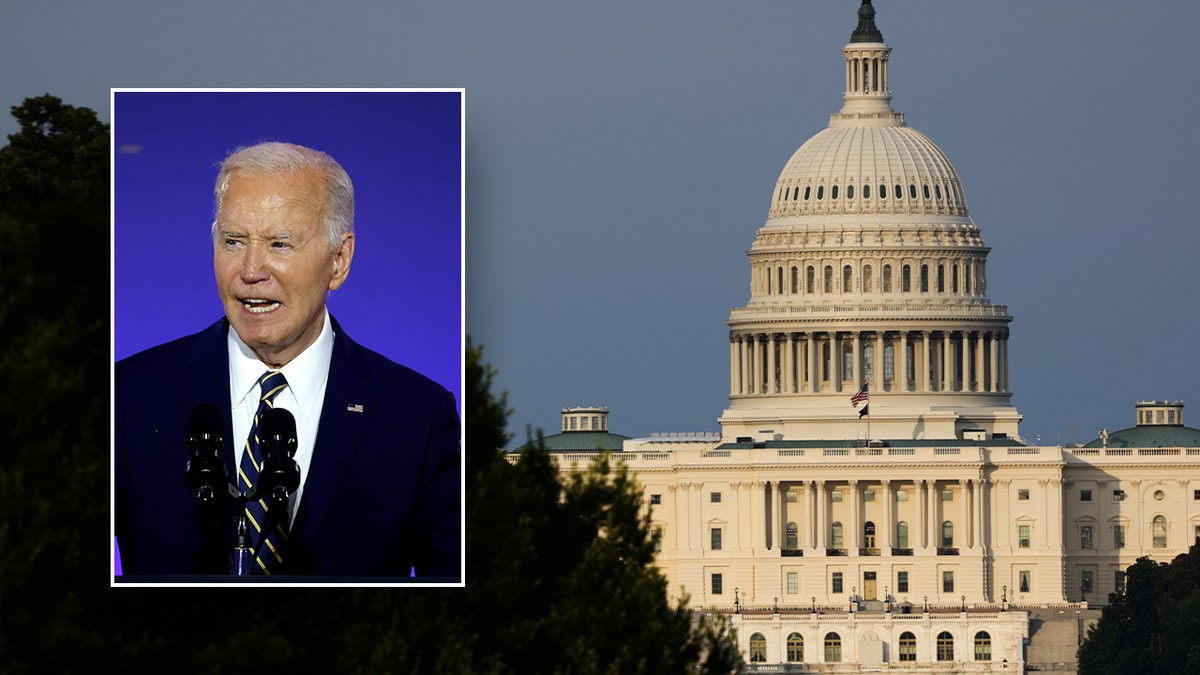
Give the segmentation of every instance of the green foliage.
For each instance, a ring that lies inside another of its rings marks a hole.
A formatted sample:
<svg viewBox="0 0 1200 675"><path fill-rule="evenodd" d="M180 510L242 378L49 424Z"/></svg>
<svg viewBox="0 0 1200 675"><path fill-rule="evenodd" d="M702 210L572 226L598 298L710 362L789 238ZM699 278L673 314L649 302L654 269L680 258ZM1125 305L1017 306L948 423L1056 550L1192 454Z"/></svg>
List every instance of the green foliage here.
<svg viewBox="0 0 1200 675"><path fill-rule="evenodd" d="M1157 563L1143 556L1127 569L1125 594L1111 594L1099 621L1089 631L1078 653L1080 674L1109 674L1145 672L1200 674L1200 541L1185 554L1178 556L1170 563Z"/></svg>

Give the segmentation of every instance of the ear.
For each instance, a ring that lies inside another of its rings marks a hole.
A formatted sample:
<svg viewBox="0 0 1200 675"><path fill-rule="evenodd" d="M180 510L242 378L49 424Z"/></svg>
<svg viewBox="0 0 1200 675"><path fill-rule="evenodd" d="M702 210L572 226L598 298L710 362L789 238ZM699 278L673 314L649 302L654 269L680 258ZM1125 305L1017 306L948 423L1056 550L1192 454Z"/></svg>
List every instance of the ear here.
<svg viewBox="0 0 1200 675"><path fill-rule="evenodd" d="M355 239L353 233L343 233L341 237L341 245L334 251L333 264L333 273L329 283L329 290L336 290L343 284L349 273L354 251Z"/></svg>

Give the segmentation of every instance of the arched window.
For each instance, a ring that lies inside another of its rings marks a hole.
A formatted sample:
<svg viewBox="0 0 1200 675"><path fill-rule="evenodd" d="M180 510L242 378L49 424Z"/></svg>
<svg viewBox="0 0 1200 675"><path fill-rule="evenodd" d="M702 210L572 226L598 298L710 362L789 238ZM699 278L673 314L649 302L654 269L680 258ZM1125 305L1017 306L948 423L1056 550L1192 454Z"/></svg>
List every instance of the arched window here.
<svg viewBox="0 0 1200 675"><path fill-rule="evenodd" d="M822 374L822 381L829 381L833 370L833 365L830 344L826 341L822 346L822 363L824 367Z"/></svg>
<svg viewBox="0 0 1200 675"><path fill-rule="evenodd" d="M902 287L901 285L902 292L911 292L911 266L906 264L902 268Z"/></svg>
<svg viewBox="0 0 1200 675"><path fill-rule="evenodd" d="M930 193L929 186L926 184L922 186L923 188L923 195L926 200L930 199Z"/></svg>
<svg viewBox="0 0 1200 675"><path fill-rule="evenodd" d="M886 199L888 195L887 190L885 184L879 184L879 198Z"/></svg>
<svg viewBox="0 0 1200 675"><path fill-rule="evenodd" d="M791 293L795 295L798 291L798 268L795 266L791 266Z"/></svg>
<svg viewBox="0 0 1200 675"><path fill-rule="evenodd" d="M911 632L906 631L899 636L899 661L904 662L911 662L916 661L916 642L915 635Z"/></svg>
<svg viewBox="0 0 1200 675"><path fill-rule="evenodd" d="M910 184L910 191L909 191L911 199L917 199L917 190L915 184Z"/></svg>
<svg viewBox="0 0 1200 675"><path fill-rule="evenodd" d="M842 285L842 292L845 293L853 292L852 277L852 267L848 265L843 266Z"/></svg>
<svg viewBox="0 0 1200 675"><path fill-rule="evenodd" d="M854 185L851 185L847 186L847 199L853 199L854 197Z"/></svg>
<svg viewBox="0 0 1200 675"><path fill-rule="evenodd" d="M832 547L836 549L840 549L844 547L844 535L842 522L834 521L831 526L831 539Z"/></svg>
<svg viewBox="0 0 1200 675"><path fill-rule="evenodd" d="M942 548L950 548L954 546L954 527L951 521L948 520L943 522L942 527Z"/></svg>
<svg viewBox="0 0 1200 675"><path fill-rule="evenodd" d="M863 353L863 376L865 381L870 381L874 379L875 359L875 352L874 345L870 344L865 344L862 349Z"/></svg>
<svg viewBox="0 0 1200 675"><path fill-rule="evenodd" d="M824 195L824 186L818 186L816 196L817 200L822 200Z"/></svg>
<svg viewBox="0 0 1200 675"><path fill-rule="evenodd" d="M824 269L824 285L823 292L827 294L832 294L833 290L833 267L827 264Z"/></svg>
<svg viewBox="0 0 1200 675"><path fill-rule="evenodd" d="M891 265L885 265L883 269L882 287L881 291L884 293L890 293L892 290L892 269Z"/></svg>
<svg viewBox="0 0 1200 675"><path fill-rule="evenodd" d="M806 270L806 293L810 294L815 293L815 268L812 266L808 266Z"/></svg>
<svg viewBox="0 0 1200 675"><path fill-rule="evenodd" d="M941 293L945 292L945 267L943 264L939 264L937 268L937 292Z"/></svg>
<svg viewBox="0 0 1200 675"><path fill-rule="evenodd" d="M959 265L956 263L952 265L951 272L951 292L957 294L959 290Z"/></svg>
<svg viewBox="0 0 1200 675"><path fill-rule="evenodd" d="M894 366L895 360L894 355L895 349L892 344L886 344L884 348L884 373L883 373L885 381L894 381Z"/></svg>
<svg viewBox="0 0 1200 675"><path fill-rule="evenodd" d="M838 200L839 189L839 185L833 185L831 188L831 200Z"/></svg>
<svg viewBox="0 0 1200 675"><path fill-rule="evenodd" d="M920 292L929 292L929 272L928 265L922 264L920 270Z"/></svg>
<svg viewBox="0 0 1200 675"><path fill-rule="evenodd" d="M902 187L899 183L894 186L894 193L896 198L899 199L903 197Z"/></svg>
<svg viewBox="0 0 1200 675"><path fill-rule="evenodd" d="M784 293L784 271L783 267L778 267L778 284L777 286L779 295Z"/></svg>
<svg viewBox="0 0 1200 675"><path fill-rule="evenodd" d="M871 186L868 184L863 185L863 199L870 199L870 190Z"/></svg>
<svg viewBox="0 0 1200 675"><path fill-rule="evenodd" d="M974 644L974 660L979 661L991 661L991 641L990 634L982 630L975 635Z"/></svg>
<svg viewBox="0 0 1200 675"><path fill-rule="evenodd" d="M772 284L772 271L769 267L766 271L767 289L767 294L770 295L773 293Z"/></svg>
<svg viewBox="0 0 1200 675"><path fill-rule="evenodd" d="M842 657L841 650L841 640L839 634L831 632L825 636L824 647L824 662L841 662Z"/></svg>
<svg viewBox="0 0 1200 675"><path fill-rule="evenodd" d="M765 636L760 633L754 633L750 638L749 646L750 648L750 662L766 662L766 643Z"/></svg>
<svg viewBox="0 0 1200 675"><path fill-rule="evenodd" d="M787 639L787 662L802 662L804 658L803 653L804 642L802 636L798 633L790 633Z"/></svg>
<svg viewBox="0 0 1200 675"><path fill-rule="evenodd" d="M798 548L798 525L794 522L789 522L786 526L786 536L785 549L794 550Z"/></svg>
<svg viewBox="0 0 1200 675"><path fill-rule="evenodd" d="M906 521L901 521L897 523L896 535L896 544L897 548L905 549L909 547L909 527Z"/></svg>
<svg viewBox="0 0 1200 675"><path fill-rule="evenodd" d="M1167 524L1164 516L1158 515L1153 518L1152 525L1152 539L1154 548L1165 548L1167 545Z"/></svg>
<svg viewBox="0 0 1200 675"><path fill-rule="evenodd" d="M942 194L939 185L935 184L934 189L935 187L935 195L936 199L940 200L942 198Z"/></svg>
<svg viewBox="0 0 1200 675"><path fill-rule="evenodd" d="M876 528L873 521L867 521L864 525L864 548L872 549L876 548Z"/></svg>
<svg viewBox="0 0 1200 675"><path fill-rule="evenodd" d="M936 655L937 661L954 661L954 643L953 636L948 632L943 631L937 636L936 651Z"/></svg>
<svg viewBox="0 0 1200 675"><path fill-rule="evenodd" d="M853 346L848 340L842 344L842 367L843 373L841 378L845 381L849 381L853 379L854 358L853 350Z"/></svg>
<svg viewBox="0 0 1200 675"><path fill-rule="evenodd" d="M873 271L871 265L864 265L862 275L862 292L871 292L873 284Z"/></svg>
<svg viewBox="0 0 1200 675"><path fill-rule="evenodd" d="M810 199L811 190L811 186L806 186L804 189L804 193L803 197L806 202Z"/></svg>

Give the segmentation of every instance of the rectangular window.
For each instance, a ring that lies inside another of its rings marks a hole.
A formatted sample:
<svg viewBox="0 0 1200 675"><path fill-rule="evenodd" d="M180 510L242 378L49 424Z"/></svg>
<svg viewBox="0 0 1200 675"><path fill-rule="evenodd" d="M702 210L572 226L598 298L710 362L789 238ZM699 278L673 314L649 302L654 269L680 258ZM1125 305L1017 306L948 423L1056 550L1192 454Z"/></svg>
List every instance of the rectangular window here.
<svg viewBox="0 0 1200 675"><path fill-rule="evenodd" d="M1198 489L1193 491L1193 497L1194 501L1200 501L1200 489Z"/></svg>
<svg viewBox="0 0 1200 675"><path fill-rule="evenodd" d="M1125 548L1125 526L1120 524L1113 525L1113 530L1114 548Z"/></svg>
<svg viewBox="0 0 1200 675"><path fill-rule="evenodd" d="M1080 490L1080 502L1092 502L1092 490L1088 489L1083 489L1085 490Z"/></svg>
<svg viewBox="0 0 1200 675"><path fill-rule="evenodd" d="M942 576L942 587L944 593L950 593L954 592L954 571L943 571Z"/></svg>
<svg viewBox="0 0 1200 675"><path fill-rule="evenodd" d="M1018 500L1023 501L1028 501L1030 498L1030 493L1029 489L1018 489Z"/></svg>
<svg viewBox="0 0 1200 675"><path fill-rule="evenodd" d="M719 503L722 501L721 492L711 492L710 495L710 503Z"/></svg>
<svg viewBox="0 0 1200 675"><path fill-rule="evenodd" d="M711 550L721 550L722 546L722 528L712 528L711 533Z"/></svg>
<svg viewBox="0 0 1200 675"><path fill-rule="evenodd" d="M1124 593L1125 589L1125 575L1124 571L1116 571L1114 574L1114 588L1116 593Z"/></svg>
<svg viewBox="0 0 1200 675"><path fill-rule="evenodd" d="M661 494L651 494L650 499L650 505L661 505Z"/></svg>
<svg viewBox="0 0 1200 675"><path fill-rule="evenodd" d="M868 490L863 493L863 502L871 502L875 501L875 492L872 490Z"/></svg>
<svg viewBox="0 0 1200 675"><path fill-rule="evenodd" d="M895 495L896 493L896 500L899 502L904 502L908 501L908 491L905 489L897 489Z"/></svg>
<svg viewBox="0 0 1200 675"><path fill-rule="evenodd" d="M1019 533L1018 539L1020 548L1030 548L1030 531L1031 529L1029 525L1020 525L1018 529Z"/></svg>
<svg viewBox="0 0 1200 675"><path fill-rule="evenodd" d="M843 502L843 494L841 490L834 490L831 494L831 502Z"/></svg>
<svg viewBox="0 0 1200 675"><path fill-rule="evenodd" d="M943 502L949 502L953 501L954 495L954 490L946 489L941 491L941 498Z"/></svg>
<svg viewBox="0 0 1200 675"><path fill-rule="evenodd" d="M787 593L792 594L798 593L798 572L788 572L786 577L787 583Z"/></svg>
<svg viewBox="0 0 1200 675"><path fill-rule="evenodd" d="M711 591L713 595L721 595L723 592L723 575L720 573L713 573L711 577Z"/></svg>
<svg viewBox="0 0 1200 675"><path fill-rule="evenodd" d="M1031 571L1019 571L1019 591L1022 593L1029 593L1031 588Z"/></svg>
<svg viewBox="0 0 1200 675"><path fill-rule="evenodd" d="M906 571L899 571L897 574L897 593L909 593L909 573Z"/></svg>
<svg viewBox="0 0 1200 675"><path fill-rule="evenodd" d="M1093 572L1090 570L1083 570L1081 573L1081 593L1093 593Z"/></svg>
<svg viewBox="0 0 1200 675"><path fill-rule="evenodd" d="M1125 494L1124 490L1118 490L1114 490L1112 494L1114 502L1119 501L1123 501L1125 498Z"/></svg>
<svg viewBox="0 0 1200 675"><path fill-rule="evenodd" d="M837 594L843 593L843 572L834 572L832 575L832 593Z"/></svg>
<svg viewBox="0 0 1200 675"><path fill-rule="evenodd" d="M1093 526L1089 525L1083 525L1080 529L1080 549L1093 549Z"/></svg>
<svg viewBox="0 0 1200 675"><path fill-rule="evenodd" d="M793 491L788 491L786 494L786 501L789 503L794 503L798 502L798 494Z"/></svg>

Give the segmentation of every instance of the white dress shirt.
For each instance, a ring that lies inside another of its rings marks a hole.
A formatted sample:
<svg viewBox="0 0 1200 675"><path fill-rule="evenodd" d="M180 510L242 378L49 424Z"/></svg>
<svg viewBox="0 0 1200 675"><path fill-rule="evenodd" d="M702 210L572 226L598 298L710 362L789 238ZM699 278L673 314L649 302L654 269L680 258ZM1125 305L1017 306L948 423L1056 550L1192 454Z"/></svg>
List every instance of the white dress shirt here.
<svg viewBox="0 0 1200 675"><path fill-rule="evenodd" d="M314 343L280 369L288 384L277 396L274 402L275 407L286 409L295 417L297 430L297 448L294 458L300 468L301 480L300 486L291 496L289 503L289 526L294 521L310 466L326 388L334 340L334 335L327 309L323 318L323 328ZM246 442L260 398L258 379L271 368L263 364L231 327L227 334L229 362L233 441L238 467L245 452Z"/></svg>

